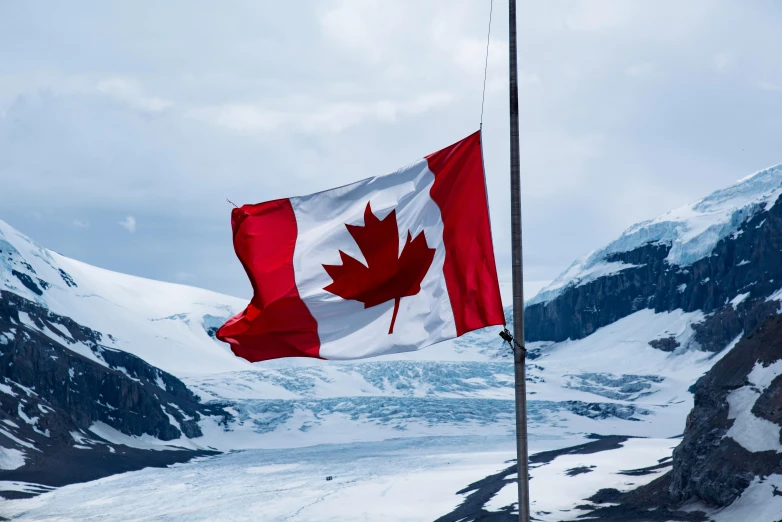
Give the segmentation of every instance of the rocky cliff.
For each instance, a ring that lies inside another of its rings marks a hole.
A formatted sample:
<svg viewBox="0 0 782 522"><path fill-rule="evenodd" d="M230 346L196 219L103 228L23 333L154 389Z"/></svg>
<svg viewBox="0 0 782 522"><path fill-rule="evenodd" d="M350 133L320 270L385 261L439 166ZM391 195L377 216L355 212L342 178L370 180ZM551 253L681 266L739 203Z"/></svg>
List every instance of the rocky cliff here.
<svg viewBox="0 0 782 522"><path fill-rule="evenodd" d="M767 320L746 337L708 372L695 386L695 405L688 418L683 440L674 452L673 467L671 473L670 494L679 502L697 498L712 506L724 507L734 502L756 478L782 473L782 315Z"/></svg>
<svg viewBox="0 0 782 522"><path fill-rule="evenodd" d="M589 519L608 521L709 520L752 520L758 522L772 522L779 519L782 473L782 316L775 316L766 320L743 339L705 375L694 386L695 405L688 418L682 441L674 451L671 471L647 485L625 494L612 490L604 490L589 500L597 505L605 503L613 504L588 514ZM773 507L770 518L763 510ZM736 506L742 497L748 497L741 506Z"/></svg>
<svg viewBox="0 0 782 522"><path fill-rule="evenodd" d="M641 309L650 308L658 312L680 309L686 312L701 311L707 316L698 327L696 339L703 349L716 352L724 348L742 332L749 332L763 320L779 311L777 291L782 287L782 264L779 260L782 249L782 206L776 190L782 179L782 168L758 174L771 189L758 195L759 202L741 202L744 206L725 213L727 223L707 227L700 235L714 240L707 251L681 265L681 237L653 233L657 223L639 225L626 232L626 236L633 237L646 227L649 240L627 249L609 245L589 267L595 273L606 272L598 277L566 277L557 291L544 291L526 307L526 341L559 341L584 338L599 329ZM666 225L679 230L691 225L686 222L666 221ZM722 192L736 196L727 189L709 197L721 200L726 197ZM585 273L584 265L572 272Z"/></svg>
<svg viewBox="0 0 782 522"><path fill-rule="evenodd" d="M0 494L8 498L31 493L23 487L15 487L11 482L54 486L94 479L108 474L155 465L165 465L212 452L190 441L202 434L197 423L203 415L227 415L217 407L204 407L183 383L171 375L148 364L134 355L107 347L103 342L104 335L48 310L41 305L6 291L0 291L0 483L6 484Z"/></svg>

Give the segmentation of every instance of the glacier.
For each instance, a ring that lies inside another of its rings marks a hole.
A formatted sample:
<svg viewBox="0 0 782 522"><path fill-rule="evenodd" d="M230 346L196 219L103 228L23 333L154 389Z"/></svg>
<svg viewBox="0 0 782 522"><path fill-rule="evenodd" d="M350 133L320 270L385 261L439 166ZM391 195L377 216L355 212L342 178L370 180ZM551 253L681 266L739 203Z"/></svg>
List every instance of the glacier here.
<svg viewBox="0 0 782 522"><path fill-rule="evenodd" d="M466 484L475 483L508 467L515 454L510 440L493 437L432 437L299 448L285 451L259 450L236 452L162 469L146 469L92 482L72 485L26 500L9 500L2 507L3 514L15 520L128 520L250 521L259 520L336 521L433 521L455 509L465 498L459 492ZM670 454L677 441L670 439L629 439L615 449L591 455L563 455L550 462L533 466L530 486L534 519L549 522L575 518L580 512L573 509L573 499L593 495L597 484L625 490L651 481L663 472L658 470L642 476L622 475L623 471L653 466ZM493 511L513 512L516 492L515 483L503 486L487 506ZM592 467L590 473L568 477L567 470L582 466Z"/></svg>

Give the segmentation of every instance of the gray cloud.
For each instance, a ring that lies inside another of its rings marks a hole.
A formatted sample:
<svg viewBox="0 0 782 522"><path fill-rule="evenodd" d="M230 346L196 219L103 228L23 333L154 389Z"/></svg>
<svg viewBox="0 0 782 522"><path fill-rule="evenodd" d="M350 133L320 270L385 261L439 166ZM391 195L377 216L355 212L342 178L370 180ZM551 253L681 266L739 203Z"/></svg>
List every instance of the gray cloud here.
<svg viewBox="0 0 782 522"><path fill-rule="evenodd" d="M0 4L0 217L60 253L108 268L156 278L182 281L237 295L249 296L249 284L231 249L227 197L240 204L316 191L389 171L462 138L478 127L488 9L486 3L465 0L399 1L314 1L302 3L233 2L227 5L199 1L155 3L51 2L44 10L27 3ZM625 227L702 196L749 173L782 160L778 144L782 123L782 66L775 56L782 43L782 6L771 0L744 3L707 1L555 0L520 4L521 135L526 271L531 280L550 279L578 256L615 237ZM506 3L496 0L484 123L487 178L498 262L503 273L509 267ZM116 223L128 214L144 224L143 234L119 234Z"/></svg>
<svg viewBox="0 0 782 522"><path fill-rule="evenodd" d="M118 224L132 234L136 232L136 220L134 216L126 216L123 220L118 222Z"/></svg>

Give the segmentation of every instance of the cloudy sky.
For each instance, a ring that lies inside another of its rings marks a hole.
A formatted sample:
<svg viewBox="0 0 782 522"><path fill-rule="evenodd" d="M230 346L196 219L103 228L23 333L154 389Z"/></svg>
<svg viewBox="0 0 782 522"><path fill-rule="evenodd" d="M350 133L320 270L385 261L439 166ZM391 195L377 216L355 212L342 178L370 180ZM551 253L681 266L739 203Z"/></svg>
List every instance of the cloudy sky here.
<svg viewBox="0 0 782 522"><path fill-rule="evenodd" d="M489 0L372 0L264 1L16 2L0 0L0 218L49 248L101 267L153 278L196 285L249 298L251 289L231 249L228 198L241 204L312 192L393 170L468 135L478 128ZM523 0L519 2L521 132L525 265L528 281L551 280L575 258L614 238L628 226L699 198L750 173L782 161L782 3L777 1ZM507 1L495 0L484 122L486 166L498 264L504 274L509 268L507 68Z"/></svg>

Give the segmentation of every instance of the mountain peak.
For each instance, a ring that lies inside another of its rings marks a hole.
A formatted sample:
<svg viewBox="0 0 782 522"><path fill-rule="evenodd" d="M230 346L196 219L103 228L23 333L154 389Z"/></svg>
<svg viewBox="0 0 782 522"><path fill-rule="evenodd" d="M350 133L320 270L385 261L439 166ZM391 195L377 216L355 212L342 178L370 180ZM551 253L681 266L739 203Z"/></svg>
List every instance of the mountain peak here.
<svg viewBox="0 0 782 522"><path fill-rule="evenodd" d="M596 279L635 266L627 263L606 261L612 254L628 252L648 243L661 243L671 247L666 260L672 265L687 266L709 255L720 240L737 232L740 226L758 212L771 208L782 193L782 163L760 171L741 179L731 186L716 191L702 199L669 212L657 218L638 223L630 227L611 243L578 259L550 284L528 301L528 305L550 301L558 296L566 288L580 285Z"/></svg>
<svg viewBox="0 0 782 522"><path fill-rule="evenodd" d="M107 270L74 260L42 247L6 223L0 220L0 291L6 291L103 334L107 347L127 351L166 371L173 373L207 373L247 368L250 364L235 357L224 344L213 339L210 332L247 304L244 300L189 286L152 280ZM94 361L92 353L76 343L68 347ZM45 329L44 334L58 334Z"/></svg>

